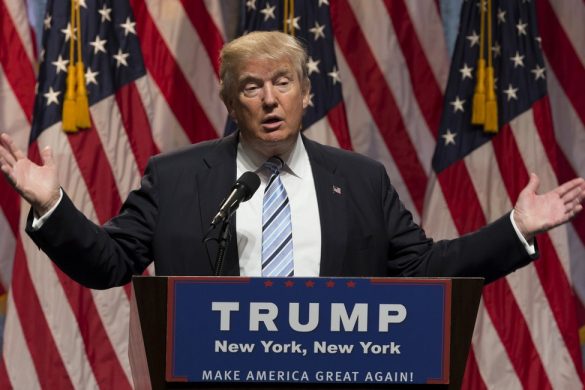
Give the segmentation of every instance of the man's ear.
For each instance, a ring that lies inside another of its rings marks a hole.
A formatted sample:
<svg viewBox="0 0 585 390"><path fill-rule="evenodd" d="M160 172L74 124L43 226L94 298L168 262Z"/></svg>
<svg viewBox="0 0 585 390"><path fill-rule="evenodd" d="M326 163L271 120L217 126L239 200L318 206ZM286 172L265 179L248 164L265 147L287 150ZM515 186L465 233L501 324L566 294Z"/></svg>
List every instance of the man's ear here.
<svg viewBox="0 0 585 390"><path fill-rule="evenodd" d="M302 101L303 109L305 109L309 106L310 98L310 92L311 88L309 83L308 85L305 89L305 91L303 94Z"/></svg>

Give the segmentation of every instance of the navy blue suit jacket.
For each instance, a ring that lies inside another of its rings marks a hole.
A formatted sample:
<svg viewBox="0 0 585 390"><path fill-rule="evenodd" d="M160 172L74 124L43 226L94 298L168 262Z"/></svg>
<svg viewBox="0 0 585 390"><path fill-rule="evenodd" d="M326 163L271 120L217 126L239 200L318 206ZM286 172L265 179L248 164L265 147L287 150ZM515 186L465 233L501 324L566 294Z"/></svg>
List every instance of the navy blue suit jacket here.
<svg viewBox="0 0 585 390"><path fill-rule="evenodd" d="M65 273L83 285L94 288L106 288L127 283L132 275L141 274L151 261L155 261L157 275L212 275L215 250L211 246L208 253L202 240L221 202L236 180L237 133L221 139L197 144L175 152L154 157L150 160L139 189L130 194L119 215L101 227L87 220L73 205L66 195L53 214L39 230L32 231L30 215L27 231L33 239ZM381 164L361 155L318 144L303 137L314 177L322 231L320 269L321 276L482 276L489 282L529 263L531 259L517 237L508 215L476 232L454 240L433 242L413 220L409 211L405 209ZM238 252L234 238L229 245L223 269L225 275L239 275ZM231 237L235 237L234 224Z"/></svg>

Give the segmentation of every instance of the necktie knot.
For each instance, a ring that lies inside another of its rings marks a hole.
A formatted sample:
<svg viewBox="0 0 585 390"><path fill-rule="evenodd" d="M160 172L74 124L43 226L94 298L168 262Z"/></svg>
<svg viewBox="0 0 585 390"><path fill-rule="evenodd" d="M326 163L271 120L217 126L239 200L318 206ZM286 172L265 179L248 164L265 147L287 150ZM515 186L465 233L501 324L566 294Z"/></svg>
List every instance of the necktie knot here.
<svg viewBox="0 0 585 390"><path fill-rule="evenodd" d="M283 160L276 156L274 156L269 159L262 166L270 171L271 175L274 175L279 174L284 165L284 164Z"/></svg>

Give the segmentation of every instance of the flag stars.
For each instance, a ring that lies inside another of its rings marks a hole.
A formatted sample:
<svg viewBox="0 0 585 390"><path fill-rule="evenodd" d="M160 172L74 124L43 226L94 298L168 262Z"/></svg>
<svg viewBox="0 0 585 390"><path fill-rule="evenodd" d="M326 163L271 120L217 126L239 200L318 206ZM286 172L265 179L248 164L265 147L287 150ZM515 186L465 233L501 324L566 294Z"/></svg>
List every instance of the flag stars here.
<svg viewBox="0 0 585 390"><path fill-rule="evenodd" d="M76 0L76 2L79 6L84 8L87 9L86 0Z"/></svg>
<svg viewBox="0 0 585 390"><path fill-rule="evenodd" d="M246 6L248 10L248 11L255 10L256 10L256 0L247 0L246 2Z"/></svg>
<svg viewBox="0 0 585 390"><path fill-rule="evenodd" d="M443 144L446 146L450 144L454 145L456 144L455 139L457 133L452 133L450 129L447 129L445 133L441 137L443 138L445 143Z"/></svg>
<svg viewBox="0 0 585 390"><path fill-rule="evenodd" d="M119 25L124 29L124 33L126 37L129 33L136 35L135 26L136 23L131 21L130 17L127 17L125 23Z"/></svg>
<svg viewBox="0 0 585 390"><path fill-rule="evenodd" d="M116 59L117 64L115 65L118 67L120 67L120 65L128 66L128 64L126 60L129 55L131 54L127 53L123 53L121 49L119 49L117 54L113 55L114 59Z"/></svg>
<svg viewBox="0 0 585 390"><path fill-rule="evenodd" d="M314 98L314 94L312 93L311 92L308 96L308 106L314 107L313 98Z"/></svg>
<svg viewBox="0 0 585 390"><path fill-rule="evenodd" d="M309 29L309 30L313 35L314 33L314 41L316 41L320 38L325 38L324 30L325 26L324 24L320 26L318 22L315 22L315 26L314 27Z"/></svg>
<svg viewBox="0 0 585 390"><path fill-rule="evenodd" d="M49 87L49 91L43 95L47 98L47 106L51 105L53 103L58 105L59 104L58 97L61 93L61 91L55 91L51 88L53 87Z"/></svg>
<svg viewBox="0 0 585 390"><path fill-rule="evenodd" d="M44 29L46 30L50 30L52 21L52 16L47 14L47 15L44 20L43 25L44 23Z"/></svg>
<svg viewBox="0 0 585 390"><path fill-rule="evenodd" d="M513 88L511 84L509 84L508 89L507 89L503 91L507 96L507 101L509 101L512 99L516 100L518 99L517 96L518 88Z"/></svg>
<svg viewBox="0 0 585 390"><path fill-rule="evenodd" d="M88 67L86 71L85 76L86 84L88 85L93 84L98 85L98 83L96 79L96 76L100 73L96 71L92 71L90 67Z"/></svg>
<svg viewBox="0 0 585 390"><path fill-rule="evenodd" d="M65 40L67 43L72 36L75 40L76 27L75 29L72 28L71 23L68 23L66 28L61 30L62 33L65 34Z"/></svg>
<svg viewBox="0 0 585 390"><path fill-rule="evenodd" d="M269 6L271 5L267 3L265 8L260 11L264 16L264 22L268 21L270 19L276 19L274 14L276 6Z"/></svg>
<svg viewBox="0 0 585 390"><path fill-rule="evenodd" d="M340 78L338 69L334 66L332 71L328 73L328 77L329 75L332 79L333 85L336 85L338 81L340 83L341 83L341 79Z"/></svg>
<svg viewBox="0 0 585 390"><path fill-rule="evenodd" d="M468 39L470 43L470 47L472 47L479 44L479 38L480 38L474 30L471 35L467 36L466 37L467 41Z"/></svg>
<svg viewBox="0 0 585 390"><path fill-rule="evenodd" d="M494 58L498 58L501 54L501 47L499 43L497 42L496 41L493 47L492 45L492 51Z"/></svg>
<svg viewBox="0 0 585 390"><path fill-rule="evenodd" d="M462 100L457 96L456 95L456 99L449 103L454 106L454 111L452 112L456 113L458 111L464 112L464 104L466 100Z"/></svg>
<svg viewBox="0 0 585 390"><path fill-rule="evenodd" d="M498 24L502 23L506 23L506 11L502 10L499 7L498 9L497 16Z"/></svg>
<svg viewBox="0 0 585 390"><path fill-rule="evenodd" d="M101 22L104 23L107 19L107 21L111 21L111 15L112 9L107 7L106 3L105 5L104 3L102 8L98 10L98 12L101 16Z"/></svg>
<svg viewBox="0 0 585 390"><path fill-rule="evenodd" d="M299 22L300 20L300 16L299 16L292 18L291 16L287 21L287 23L290 30L300 30L300 26Z"/></svg>
<svg viewBox="0 0 585 390"><path fill-rule="evenodd" d="M545 69L544 67L540 67L537 63L536 68L535 68L531 70L531 73L533 73L535 78L535 81L541 78L544 80L545 80Z"/></svg>
<svg viewBox="0 0 585 390"><path fill-rule="evenodd" d="M526 29L527 27L527 23L522 23L522 21L520 18L519 21L516 27L517 30L519 35L525 35L526 37L527 33Z"/></svg>
<svg viewBox="0 0 585 390"><path fill-rule="evenodd" d="M464 80L467 78L471 79L473 78L472 74L473 68L466 65L468 64L464 63L464 67L459 70L460 71L462 76L462 80Z"/></svg>
<svg viewBox="0 0 585 390"><path fill-rule="evenodd" d="M54 64L56 68L56 73L58 74L62 71L66 73L67 73L67 66L69 62L69 60L64 60L60 54L57 60L57 61L52 62L53 66Z"/></svg>
<svg viewBox="0 0 585 390"><path fill-rule="evenodd" d="M308 72L309 76L313 73L315 73L319 74L320 72L318 66L320 62L320 60L315 60L311 57L309 57L309 59L307 63Z"/></svg>
<svg viewBox="0 0 585 390"><path fill-rule="evenodd" d="M95 40L91 42L89 42L90 45L94 47L94 55L100 52L106 53L105 45L107 41L108 40L103 40L98 36L96 36Z"/></svg>
<svg viewBox="0 0 585 390"><path fill-rule="evenodd" d="M524 55L520 55L518 51L517 51L514 57L510 57L514 64L514 68L516 68L519 66L524 67L524 62L523 62L525 57Z"/></svg>
<svg viewBox="0 0 585 390"><path fill-rule="evenodd" d="M326 5L329 6L329 0L319 0L318 6L321 7L322 5Z"/></svg>

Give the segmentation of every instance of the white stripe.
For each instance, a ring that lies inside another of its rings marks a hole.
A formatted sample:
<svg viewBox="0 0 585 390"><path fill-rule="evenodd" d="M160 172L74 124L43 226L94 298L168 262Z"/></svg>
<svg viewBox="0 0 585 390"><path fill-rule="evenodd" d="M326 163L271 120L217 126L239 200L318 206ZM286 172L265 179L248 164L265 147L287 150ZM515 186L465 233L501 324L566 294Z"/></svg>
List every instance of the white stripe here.
<svg viewBox="0 0 585 390"><path fill-rule="evenodd" d="M410 193L392 156L386 146L384 139L381 137L380 132L372 118L370 113L353 76L338 45L336 45L336 55L341 77L343 80L343 92L349 129L354 150L378 161L384 165L393 185L407 209L411 211L415 220L420 222L420 217L410 195Z"/></svg>
<svg viewBox="0 0 585 390"><path fill-rule="evenodd" d="M585 176L585 145L585 124L581 120L574 109L573 104L568 98L558 80L549 65L547 69L548 87L552 114L557 142L573 168L579 176Z"/></svg>
<svg viewBox="0 0 585 390"><path fill-rule="evenodd" d="M571 265L573 287L580 300L585 308L585 260L585 246L579 237L572 225L568 225L567 228L569 245L569 249Z"/></svg>
<svg viewBox="0 0 585 390"><path fill-rule="evenodd" d="M178 148L190 144L190 140L176 118L164 96L148 72L148 77L139 79L136 84L140 96L145 108L151 125L151 129L155 143L161 152L167 152Z"/></svg>
<svg viewBox="0 0 585 390"><path fill-rule="evenodd" d="M0 116L0 132L10 134L17 146L26 153L28 149L28 142L30 131L30 124L22 108L13 92L12 87L8 81L1 65L0 66L0 106L4 114Z"/></svg>
<svg viewBox="0 0 585 390"><path fill-rule="evenodd" d="M512 365L487 311L481 299L478 314L472 340L472 345L480 374L487 388L491 389L522 390L523 388Z"/></svg>
<svg viewBox="0 0 585 390"><path fill-rule="evenodd" d="M126 131L123 128L121 114L114 95L112 95L95 104L90 108L93 121L103 149L113 174L121 199L124 200L130 191L139 187L141 174L140 170L137 165Z"/></svg>
<svg viewBox="0 0 585 390"><path fill-rule="evenodd" d="M189 20L180 2L176 0L167 0L163 2L152 0L147 0L146 4L161 35L173 55L178 66L182 71L198 101L214 128L218 136L223 135L227 112L219 96L219 82L207 52L197 32Z"/></svg>
<svg viewBox="0 0 585 390"><path fill-rule="evenodd" d="M219 2L215 0L204 0L205 7L208 11L212 20L216 26L222 37L224 42L228 40L226 36L226 31L223 14L224 10L224 6L223 2ZM225 9L225 12L229 12L229 9Z"/></svg>
<svg viewBox="0 0 585 390"><path fill-rule="evenodd" d="M412 144L416 146L416 153L423 168L428 175L431 169L431 161L435 146L435 141L432 134L425 121L413 91L408 67L404 58L388 12L382 3L378 1L371 1L368 7L364 7L362 2L355 0L349 0L350 4L373 54L379 68L382 72L395 101Z"/></svg>
<svg viewBox="0 0 585 390"><path fill-rule="evenodd" d="M449 74L449 58L442 21L438 9L434 4L430 4L416 0L407 0L405 3L416 33L418 39L426 55L427 59L441 92L445 91Z"/></svg>
<svg viewBox="0 0 585 390"><path fill-rule="evenodd" d="M7 290L12 276L14 253L15 255L16 239L1 208L0 211L0 281L4 289Z"/></svg>
<svg viewBox="0 0 585 390"><path fill-rule="evenodd" d="M328 117L323 117L312 125L307 129L303 131L303 134L309 138L319 143L336 147L339 147L339 143L337 139L327 118Z"/></svg>
<svg viewBox="0 0 585 390"><path fill-rule="evenodd" d="M13 388L18 389L39 389L40 385L35 367L23 333L20 321L12 297L12 293L9 293L7 303L7 313L4 331L5 337L3 343L3 359L7 372L9 380ZM23 319L29 321L32 319Z"/></svg>
<svg viewBox="0 0 585 390"><path fill-rule="evenodd" d="M555 0L547 0L557 17L560 25L567 35L582 64L585 66L585 45L582 43L585 36L585 3L581 0L565 0L561 1ZM550 18L554 16L546 16Z"/></svg>
<svg viewBox="0 0 585 390"><path fill-rule="evenodd" d="M74 386L78 388L97 388L97 383L91 367L77 321L51 261L47 257L44 253L39 251L37 247L30 238L23 236L23 245L28 267L41 307L66 370ZM59 163L59 172L64 184L75 175L79 179L75 180L77 186L84 186L65 135L60 129L62 123L57 123L42 133L38 140L40 150L47 144L51 144ZM21 212L21 227L25 224L28 206L23 205ZM69 194L87 193L86 188L85 191L68 191Z"/></svg>
<svg viewBox="0 0 585 390"><path fill-rule="evenodd" d="M422 225L426 233L435 240L452 239L457 238L459 234L454 222L439 182L436 177L435 173L432 173L428 183L427 192L425 199L423 221Z"/></svg>
<svg viewBox="0 0 585 390"><path fill-rule="evenodd" d="M537 273L534 264L530 264L522 269L508 275L506 279L519 308L522 313L546 372L554 388L572 388L579 382L578 376L564 341L560 336L560 332ZM506 189L495 159L492 143L486 143L464 159L484 214L490 222L511 210L512 206L508 197L502 194ZM524 113L519 117L521 122L526 122L530 119ZM523 140L531 147L537 149L536 145L530 145L529 140ZM529 131L523 129L524 134L531 135Z"/></svg>
<svg viewBox="0 0 585 390"><path fill-rule="evenodd" d="M4 3L8 12L9 13L16 31L20 38L22 44L31 64L35 63L33 51L33 47L30 24L28 18L25 0L18 1L14 0L6 0Z"/></svg>

